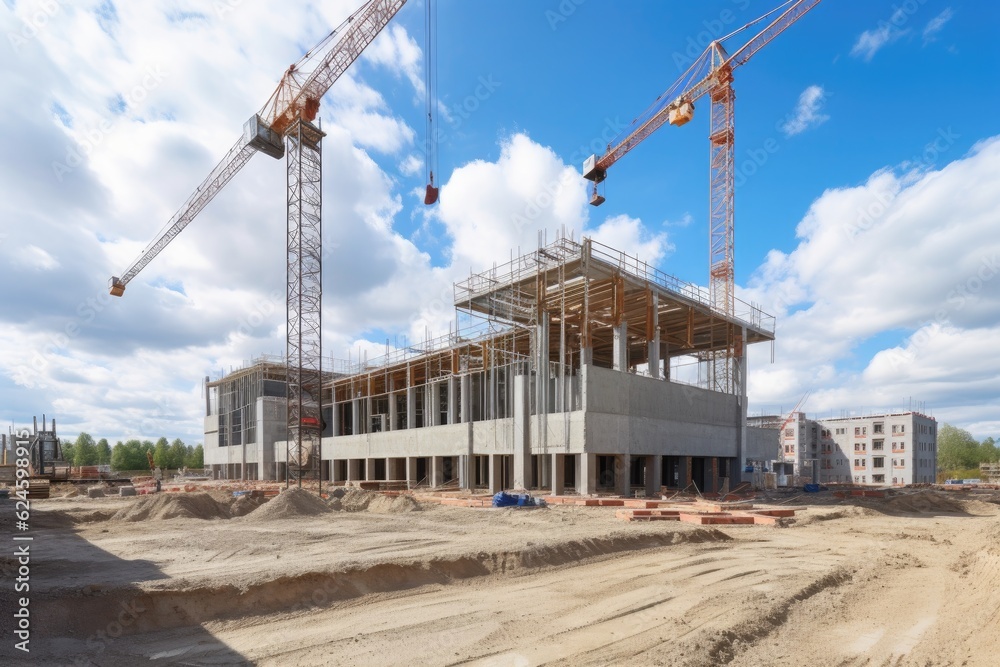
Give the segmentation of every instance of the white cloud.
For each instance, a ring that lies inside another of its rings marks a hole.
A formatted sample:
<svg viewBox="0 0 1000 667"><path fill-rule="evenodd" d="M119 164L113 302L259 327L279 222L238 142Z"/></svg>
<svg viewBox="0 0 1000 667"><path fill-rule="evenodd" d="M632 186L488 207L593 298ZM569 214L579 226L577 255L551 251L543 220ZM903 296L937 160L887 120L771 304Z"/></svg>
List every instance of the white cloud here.
<svg viewBox="0 0 1000 667"><path fill-rule="evenodd" d="M923 31L923 43L925 45L936 40L938 35L949 21L953 18L954 14L952 8L948 7L928 22Z"/></svg>
<svg viewBox="0 0 1000 667"><path fill-rule="evenodd" d="M423 62L423 54L422 50L414 38L409 35L405 29L398 25L389 25L364 52L364 59L388 68L397 73L405 75L414 89L415 93L422 99L425 94L425 85L422 74Z"/></svg>
<svg viewBox="0 0 1000 667"><path fill-rule="evenodd" d="M654 234L648 231L640 220L626 215L619 215L607 219L594 230L584 230L584 235L590 236L593 240L637 258L655 267L666 255L674 250L674 246L668 242L668 235L664 232Z"/></svg>
<svg viewBox="0 0 1000 667"><path fill-rule="evenodd" d="M49 271L58 267L59 263L56 259L45 250L33 244L29 244L13 254L13 262L18 265L29 269Z"/></svg>
<svg viewBox="0 0 1000 667"><path fill-rule="evenodd" d="M467 273L470 267L476 271L492 265L500 252L535 249L540 229L576 231L578 236L586 219L587 197L586 183L575 167L566 164L551 149L534 142L527 135L517 134L503 141L500 156L496 162L477 160L455 170L442 189L438 217L453 240L451 251L451 263Z"/></svg>
<svg viewBox="0 0 1000 667"><path fill-rule="evenodd" d="M829 120L829 116L821 112L827 97L827 93L822 86L811 85L800 94L796 108L780 127L786 136L793 136L813 127L820 125Z"/></svg>
<svg viewBox="0 0 1000 667"><path fill-rule="evenodd" d="M896 10L889 21L880 21L878 26L874 29L864 31L858 38L851 50L851 55L862 58L866 61L871 61L877 52L885 46L894 42L908 33L910 29L905 29L898 27L907 21L908 16L901 7Z"/></svg>
<svg viewBox="0 0 1000 667"><path fill-rule="evenodd" d="M406 176L414 176L418 174L422 171L424 165L424 161L422 157L415 154L411 154L401 161L399 165L399 172Z"/></svg>
<svg viewBox="0 0 1000 667"><path fill-rule="evenodd" d="M939 169L907 172L879 171L862 185L829 190L814 202L797 228L798 246L788 254L773 250L738 296L778 315L775 365L763 364L751 350L750 400L757 405L790 405L812 389L809 409L821 412L861 407L904 407L908 398L926 401L939 418L961 421L994 421L1000 371L994 361L1000 333L995 314L1000 311L1000 239L995 232L995 211L1000 205L1000 193L991 184L1000 167L999 137L980 143L971 153ZM888 336L901 342L877 344Z"/></svg>

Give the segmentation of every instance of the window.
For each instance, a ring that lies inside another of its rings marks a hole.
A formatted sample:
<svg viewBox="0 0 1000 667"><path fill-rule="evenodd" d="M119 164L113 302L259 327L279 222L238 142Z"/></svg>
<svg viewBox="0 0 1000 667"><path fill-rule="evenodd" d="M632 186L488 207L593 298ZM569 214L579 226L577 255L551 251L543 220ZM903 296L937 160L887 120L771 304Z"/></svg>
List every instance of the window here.
<svg viewBox="0 0 1000 667"><path fill-rule="evenodd" d="M873 451L882 451L884 447L884 439L873 439Z"/></svg>
<svg viewBox="0 0 1000 667"><path fill-rule="evenodd" d="M876 434L882 434L884 431L884 427L882 423L875 423L873 426L873 433Z"/></svg>
<svg viewBox="0 0 1000 667"><path fill-rule="evenodd" d="M885 475L881 474L877 474L879 475L873 475L872 478L873 483L884 483L885 481Z"/></svg>
<svg viewBox="0 0 1000 667"><path fill-rule="evenodd" d="M862 442L856 442L854 448L856 453L857 452L865 452L866 450L866 443Z"/></svg>
<svg viewBox="0 0 1000 667"><path fill-rule="evenodd" d="M785 438L793 438L794 436L794 429L792 428L786 428L785 431Z"/></svg>
<svg viewBox="0 0 1000 667"><path fill-rule="evenodd" d="M884 461L884 457L877 456L879 457L873 457L873 468L885 468Z"/></svg>

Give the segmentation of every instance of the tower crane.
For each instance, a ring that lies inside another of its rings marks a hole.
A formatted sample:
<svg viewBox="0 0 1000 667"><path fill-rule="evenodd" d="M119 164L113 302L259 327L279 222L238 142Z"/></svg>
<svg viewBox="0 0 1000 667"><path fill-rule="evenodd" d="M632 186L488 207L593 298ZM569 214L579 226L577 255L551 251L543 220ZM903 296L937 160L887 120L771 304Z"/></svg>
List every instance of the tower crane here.
<svg viewBox="0 0 1000 667"><path fill-rule="evenodd" d="M300 486L303 475L318 476L322 427L321 323L322 271L322 235L321 231L322 189L321 130L314 122L323 96L405 4L407 0L369 0L284 73L279 85L261 109L244 124L243 133L230 150L133 263L121 275L110 278L110 295L121 297L127 286L208 204L258 152L287 161L287 331L286 342L288 475L297 474Z"/></svg>
<svg viewBox="0 0 1000 667"><path fill-rule="evenodd" d="M591 204L599 207L606 199L597 193L597 184L605 180L609 168L664 124L682 126L692 119L696 101L708 94L711 103L710 124L710 196L709 281L711 306L731 319L735 315L734 290L734 95L732 86L734 70L747 62L767 44L818 4L821 0L790 0L772 11L718 40L713 41L681 77L609 144L604 155L588 157L583 166L583 177L594 182ZM725 350L707 353L703 360L709 363L709 375L712 389L734 394L741 383L735 358L742 355L742 344L730 326ZM747 30L778 12L778 16L730 55L722 43Z"/></svg>

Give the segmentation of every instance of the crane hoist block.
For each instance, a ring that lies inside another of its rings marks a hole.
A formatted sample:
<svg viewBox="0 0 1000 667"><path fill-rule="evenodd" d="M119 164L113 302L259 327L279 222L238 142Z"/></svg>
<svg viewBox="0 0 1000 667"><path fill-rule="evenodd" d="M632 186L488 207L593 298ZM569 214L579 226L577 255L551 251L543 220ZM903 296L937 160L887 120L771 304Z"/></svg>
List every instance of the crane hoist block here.
<svg viewBox="0 0 1000 667"><path fill-rule="evenodd" d="M260 116L255 114L244 125L244 140L247 145L276 159L284 157L284 143L282 137L269 126L265 122Z"/></svg>
<svg viewBox="0 0 1000 667"><path fill-rule="evenodd" d="M684 125L692 119L694 112L694 105L690 102L684 102L669 110L668 117L668 121L671 125L680 126Z"/></svg>
<svg viewBox="0 0 1000 667"><path fill-rule="evenodd" d="M120 278L114 275L111 280L109 286L110 290L110 294L113 296L119 297L123 296L125 289L125 285L121 283Z"/></svg>

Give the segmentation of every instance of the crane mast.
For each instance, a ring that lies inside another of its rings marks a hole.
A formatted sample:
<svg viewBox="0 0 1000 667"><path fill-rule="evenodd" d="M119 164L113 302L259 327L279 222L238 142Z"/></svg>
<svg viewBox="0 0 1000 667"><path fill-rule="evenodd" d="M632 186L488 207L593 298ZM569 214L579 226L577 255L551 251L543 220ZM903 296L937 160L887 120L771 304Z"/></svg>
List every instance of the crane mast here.
<svg viewBox="0 0 1000 667"><path fill-rule="evenodd" d="M734 260L734 111L733 70L745 63L763 47L818 4L821 0L798 0L788 2L723 38L712 42L687 71L620 135L610 143L602 156L590 156L583 164L583 177L594 182L591 204L598 206L606 200L597 193L597 184L605 180L611 166L665 124L683 126L693 117L696 100L708 95L710 103L709 291L712 307L732 319L735 314ZM744 353L740 333L729 327L725 349L705 353L702 360L707 363L710 389L736 394L742 383L737 360ZM721 43L779 12L778 16L730 56Z"/></svg>
<svg viewBox="0 0 1000 667"><path fill-rule="evenodd" d="M320 476L320 446L323 427L322 404L322 227L322 130L313 123L319 111L321 98L405 4L407 0L369 0L298 62L289 67L278 86L263 107L244 124L243 133L232 148L133 263L120 275L110 280L110 294L122 297L126 287L209 203L258 151L277 159L286 157L287 169L286 317L287 431L287 477Z"/></svg>

